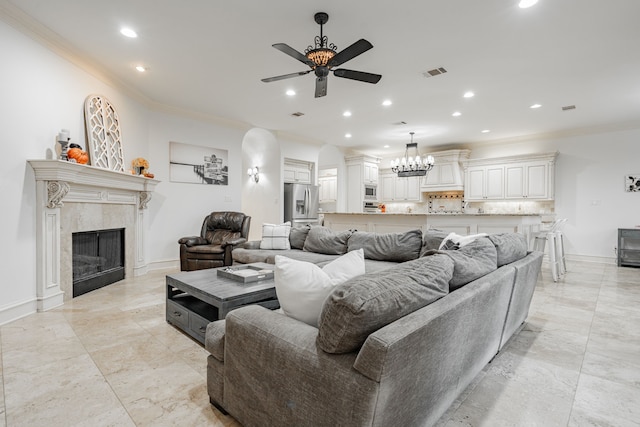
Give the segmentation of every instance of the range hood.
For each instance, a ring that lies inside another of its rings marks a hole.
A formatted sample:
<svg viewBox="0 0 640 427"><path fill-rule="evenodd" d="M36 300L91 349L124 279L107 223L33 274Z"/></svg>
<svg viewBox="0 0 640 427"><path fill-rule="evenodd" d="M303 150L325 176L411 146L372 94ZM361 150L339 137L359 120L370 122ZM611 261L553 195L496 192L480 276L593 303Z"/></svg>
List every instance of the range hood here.
<svg viewBox="0 0 640 427"><path fill-rule="evenodd" d="M470 150L449 150L445 151L430 153L435 159L435 163L433 168L426 176L421 179L420 188L421 192L445 192L464 191L464 171L461 165L461 161L469 159Z"/></svg>

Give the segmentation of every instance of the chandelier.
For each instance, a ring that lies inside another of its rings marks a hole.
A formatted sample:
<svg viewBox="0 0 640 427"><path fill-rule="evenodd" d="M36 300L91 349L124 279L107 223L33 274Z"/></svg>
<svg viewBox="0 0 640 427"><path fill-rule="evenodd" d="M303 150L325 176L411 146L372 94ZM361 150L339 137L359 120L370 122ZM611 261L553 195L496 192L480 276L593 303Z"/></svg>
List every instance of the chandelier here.
<svg viewBox="0 0 640 427"><path fill-rule="evenodd" d="M417 143L413 143L413 138L414 132L410 132L411 138L411 143L406 144L405 156L401 159L391 160L391 170L400 177L425 176L433 168L434 162L434 158L430 155L424 160L421 158L418 152ZM414 156L410 156L409 153L410 148L414 150Z"/></svg>

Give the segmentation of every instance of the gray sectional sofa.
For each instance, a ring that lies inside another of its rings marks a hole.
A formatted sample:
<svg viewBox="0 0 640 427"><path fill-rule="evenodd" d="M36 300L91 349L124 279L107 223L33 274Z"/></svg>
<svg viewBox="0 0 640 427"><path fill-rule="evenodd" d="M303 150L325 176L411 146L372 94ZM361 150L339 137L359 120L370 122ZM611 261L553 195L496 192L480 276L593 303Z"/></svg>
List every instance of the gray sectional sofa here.
<svg viewBox="0 0 640 427"><path fill-rule="evenodd" d="M429 426L435 423L481 370L500 350L526 319L542 260L542 252L528 252L524 237L517 234L482 236L460 249L438 250L443 233L417 231L385 235L348 233L345 245L349 251L349 240L355 236L351 249L363 246L365 257L369 256L366 273L337 286L324 302L317 328L261 306L248 306L233 311L223 320L211 323L207 328L205 346L209 352L207 382L211 403L230 414L245 426ZM248 244L238 255L237 260L269 262L276 251L262 252ZM287 255L322 264L334 257L294 248ZM335 238L339 233L318 230L322 236Z"/></svg>

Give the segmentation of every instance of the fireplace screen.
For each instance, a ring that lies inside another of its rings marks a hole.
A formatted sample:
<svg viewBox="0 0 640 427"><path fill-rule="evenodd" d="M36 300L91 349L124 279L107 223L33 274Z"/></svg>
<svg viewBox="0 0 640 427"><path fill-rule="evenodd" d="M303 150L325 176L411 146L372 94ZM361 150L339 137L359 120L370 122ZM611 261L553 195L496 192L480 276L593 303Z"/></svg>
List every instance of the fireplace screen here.
<svg viewBox="0 0 640 427"><path fill-rule="evenodd" d="M75 297L123 279L125 274L124 263L124 228L120 229L100 230L95 231L72 233L73 296Z"/></svg>

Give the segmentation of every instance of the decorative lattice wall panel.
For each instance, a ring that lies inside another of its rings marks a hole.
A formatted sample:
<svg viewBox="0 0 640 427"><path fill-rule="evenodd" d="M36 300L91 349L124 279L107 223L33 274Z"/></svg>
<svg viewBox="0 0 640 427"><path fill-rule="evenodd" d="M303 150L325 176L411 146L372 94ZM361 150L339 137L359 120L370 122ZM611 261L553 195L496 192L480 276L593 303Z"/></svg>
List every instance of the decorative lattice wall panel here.
<svg viewBox="0 0 640 427"><path fill-rule="evenodd" d="M92 165L98 167L116 171L124 172L124 160L121 137L121 132L118 115L112 104L104 97L100 95L89 95L85 101L85 118L87 134L88 149Z"/></svg>

